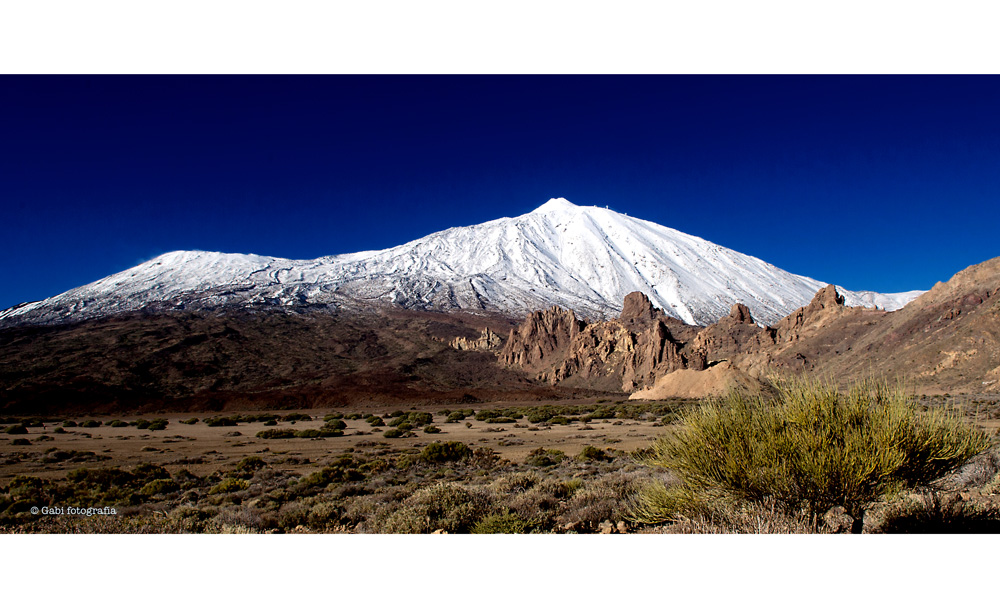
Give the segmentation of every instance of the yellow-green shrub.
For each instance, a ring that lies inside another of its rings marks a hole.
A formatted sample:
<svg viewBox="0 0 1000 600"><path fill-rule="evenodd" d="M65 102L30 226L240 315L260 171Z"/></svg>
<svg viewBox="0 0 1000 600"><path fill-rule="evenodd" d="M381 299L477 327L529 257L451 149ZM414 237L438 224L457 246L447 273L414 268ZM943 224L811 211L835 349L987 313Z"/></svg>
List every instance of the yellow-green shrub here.
<svg viewBox="0 0 1000 600"><path fill-rule="evenodd" d="M667 520L694 497L749 502L771 500L791 510L806 509L814 516L841 505L854 520L852 531L860 532L868 505L903 487L927 484L954 469L988 446L987 435L967 424L957 414L940 408L921 412L906 396L900 386L891 386L884 382L866 381L855 385L846 393L839 393L835 386L814 381L796 380L776 384L772 397L734 390L724 399L706 403L686 415L677 431L657 441L645 461L677 472L688 491L647 493L645 505L638 511L646 521Z"/></svg>

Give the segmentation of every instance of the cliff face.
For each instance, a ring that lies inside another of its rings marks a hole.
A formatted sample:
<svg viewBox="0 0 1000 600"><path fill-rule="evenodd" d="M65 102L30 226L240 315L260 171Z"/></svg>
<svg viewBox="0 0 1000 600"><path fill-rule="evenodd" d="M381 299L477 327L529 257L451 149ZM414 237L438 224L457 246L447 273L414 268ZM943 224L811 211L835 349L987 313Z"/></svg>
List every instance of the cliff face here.
<svg viewBox="0 0 1000 600"><path fill-rule="evenodd" d="M572 310L566 310L559 307L553 307L543 311L537 311L528 316L518 329L512 329L507 341L499 355L499 362L505 366L515 366L530 372L538 372L565 359L565 353L571 342L586 326L585 322L578 319Z"/></svg>
<svg viewBox="0 0 1000 600"><path fill-rule="evenodd" d="M653 384L656 376L685 368L704 369L704 357L697 353L687 357L682 351L684 344L677 337L690 338L694 328L667 316L653 306L645 295L634 291L625 298L622 315L615 320L590 324L578 320L572 312L556 307L531 314L518 330L512 330L499 357L501 365L523 369L542 381L556 384L570 380L576 384L584 382L597 387L630 391Z"/></svg>

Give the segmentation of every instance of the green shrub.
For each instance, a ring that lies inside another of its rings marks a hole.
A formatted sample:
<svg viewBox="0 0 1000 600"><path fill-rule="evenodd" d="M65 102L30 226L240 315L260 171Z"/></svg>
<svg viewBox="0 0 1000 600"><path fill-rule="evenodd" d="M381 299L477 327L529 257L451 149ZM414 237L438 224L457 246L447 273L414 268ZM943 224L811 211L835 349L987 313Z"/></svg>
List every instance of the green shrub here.
<svg viewBox="0 0 1000 600"><path fill-rule="evenodd" d="M432 425L429 425L424 428L424 433L430 434L434 434L441 433L441 429L437 427Z"/></svg>
<svg viewBox="0 0 1000 600"><path fill-rule="evenodd" d="M434 463L458 461L466 458L471 455L471 450L466 444L456 441L448 441L446 442L433 442L424 447L421 453L421 458L425 461Z"/></svg>
<svg viewBox="0 0 1000 600"><path fill-rule="evenodd" d="M382 427L386 425L383 419L380 417L372 415L365 420L374 427Z"/></svg>
<svg viewBox="0 0 1000 600"><path fill-rule="evenodd" d="M407 422L407 417L404 415L395 418L391 420L388 424L388 426L393 427L397 427L402 424Z"/></svg>
<svg viewBox="0 0 1000 600"><path fill-rule="evenodd" d="M386 438L398 438L403 436L405 432L399 429L389 429L382 434Z"/></svg>
<svg viewBox="0 0 1000 600"><path fill-rule="evenodd" d="M95 420L87 420L81 423L80 422L80 427L89 428L95 428L101 426L101 421Z"/></svg>
<svg viewBox="0 0 1000 600"><path fill-rule="evenodd" d="M428 412L410 412L407 416L408 421L414 428L428 425L433 422L433 415Z"/></svg>
<svg viewBox="0 0 1000 600"><path fill-rule="evenodd" d="M249 483L242 479L229 477L224 479L218 484L209 490L209 494L219 494L230 493L244 490L249 487Z"/></svg>
<svg viewBox="0 0 1000 600"><path fill-rule="evenodd" d="M330 413L324 416L324 421L340 420L344 418L344 414L337 412L333 412L335 413Z"/></svg>
<svg viewBox="0 0 1000 600"><path fill-rule="evenodd" d="M22 425L18 424L7 427L4 431L5 434L16 435L24 435L29 433L26 427Z"/></svg>
<svg viewBox="0 0 1000 600"><path fill-rule="evenodd" d="M589 416L592 419L608 419L615 418L616 412L614 408L606 406L602 406L597 408L590 413Z"/></svg>
<svg viewBox="0 0 1000 600"><path fill-rule="evenodd" d="M988 435L964 423L955 413L938 408L922 412L908 400L900 386L893 387L883 382L868 381L857 384L843 395L833 385L801 380L776 384L773 399L736 390L720 401L705 403L684 417L681 427L655 444L647 462L674 470L693 495L704 498L720 497L739 502L774 502L790 511L806 509L815 518L835 506L842 506L853 519L852 531L860 533L867 507L902 487L927 484L954 469L988 446ZM648 501L644 507L646 521L668 520L671 511Z"/></svg>
<svg viewBox="0 0 1000 600"><path fill-rule="evenodd" d="M292 438L296 436L296 430L292 429L268 429L257 432L256 437L267 439L281 439Z"/></svg>
<svg viewBox="0 0 1000 600"><path fill-rule="evenodd" d="M313 419L308 414L300 413L291 413L281 417L281 420L286 422L293 421L310 421Z"/></svg>
<svg viewBox="0 0 1000 600"><path fill-rule="evenodd" d="M208 417L204 419L204 423L210 427L237 426L238 422L232 418L226 417L214 416L212 417Z"/></svg>
<svg viewBox="0 0 1000 600"><path fill-rule="evenodd" d="M303 438L313 438L336 437L344 435L342 430L326 429L305 429L305 430L294 431L294 437Z"/></svg>
<svg viewBox="0 0 1000 600"><path fill-rule="evenodd" d="M302 485L308 487L325 487L333 483L340 483L358 481L364 481L364 474L358 469L353 467L353 462L348 464L325 467L319 471L315 472L301 480Z"/></svg>
<svg viewBox="0 0 1000 600"><path fill-rule="evenodd" d="M514 422L525 415L518 409L509 408L507 409L485 409L480 411L475 415L475 419L479 421L506 423Z"/></svg>
<svg viewBox="0 0 1000 600"><path fill-rule="evenodd" d="M610 456L604 451L595 447L587 445L577 456L576 459L584 462L609 461L614 459Z"/></svg>
<svg viewBox="0 0 1000 600"><path fill-rule="evenodd" d="M166 419L156 419L148 424L147 429L151 431L160 430L166 429L168 422Z"/></svg>
<svg viewBox="0 0 1000 600"><path fill-rule="evenodd" d="M553 425L567 425L571 422L567 417L559 415L553 417L548 420L548 424Z"/></svg>
<svg viewBox="0 0 1000 600"><path fill-rule="evenodd" d="M531 423L539 423L547 421L559 414L558 410L555 407L548 405L530 408L526 414L527 420Z"/></svg>
<svg viewBox="0 0 1000 600"><path fill-rule="evenodd" d="M151 496L179 491L180 487L179 484L171 479L156 479L144 485L141 489L139 493L145 496Z"/></svg>
<svg viewBox="0 0 1000 600"><path fill-rule="evenodd" d="M532 523L522 518L516 514L507 511L503 513L490 515L485 517L476 523L471 529L471 533L476 534L520 534L527 533L532 526Z"/></svg>
<svg viewBox="0 0 1000 600"><path fill-rule="evenodd" d="M111 421L107 424L111 427L116 428L127 427L128 423L124 421L118 420L120 419L116 419Z"/></svg>
<svg viewBox="0 0 1000 600"><path fill-rule="evenodd" d="M540 447L531 451L525 461L525 464L537 467L545 467L554 465L563 461L567 457L563 451L555 449L547 449Z"/></svg>
<svg viewBox="0 0 1000 600"><path fill-rule="evenodd" d="M193 417L191 418L179 421L182 424L192 425L198 423L200 419Z"/></svg>
<svg viewBox="0 0 1000 600"><path fill-rule="evenodd" d="M260 457L256 456L247 456L240 460L236 467L237 470L248 472L253 472L263 468L268 464Z"/></svg>
<svg viewBox="0 0 1000 600"><path fill-rule="evenodd" d="M11 445L17 446L24 445L31 445L31 443L28 439L24 438L16 438L11 441Z"/></svg>
<svg viewBox="0 0 1000 600"><path fill-rule="evenodd" d="M338 419L328 419L324 424L322 428L327 429L337 429L341 430L346 429L346 425L345 421Z"/></svg>
<svg viewBox="0 0 1000 600"><path fill-rule="evenodd" d="M65 427L78 427L78 425L75 421L69 420L65 421L64 421L62 426Z"/></svg>
<svg viewBox="0 0 1000 600"><path fill-rule="evenodd" d="M272 427L277 426L277 421L272 419L267 421L263 423L265 425L263 426Z"/></svg>

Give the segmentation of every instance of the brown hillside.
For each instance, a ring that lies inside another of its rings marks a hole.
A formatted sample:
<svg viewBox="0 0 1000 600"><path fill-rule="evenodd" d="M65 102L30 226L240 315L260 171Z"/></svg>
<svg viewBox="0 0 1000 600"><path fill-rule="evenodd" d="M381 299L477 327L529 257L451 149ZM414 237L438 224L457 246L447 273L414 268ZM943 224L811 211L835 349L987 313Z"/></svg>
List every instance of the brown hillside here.
<svg viewBox="0 0 1000 600"><path fill-rule="evenodd" d="M514 371L499 367L492 352L463 352L447 346L457 336L476 337L484 327L506 332L512 322L502 317L405 311L347 315L316 311L297 314L284 312L133 315L63 326L28 327L0 329L0 412L32 413L157 410L204 410L328 406L364 406L549 397L565 393L539 384Z"/></svg>

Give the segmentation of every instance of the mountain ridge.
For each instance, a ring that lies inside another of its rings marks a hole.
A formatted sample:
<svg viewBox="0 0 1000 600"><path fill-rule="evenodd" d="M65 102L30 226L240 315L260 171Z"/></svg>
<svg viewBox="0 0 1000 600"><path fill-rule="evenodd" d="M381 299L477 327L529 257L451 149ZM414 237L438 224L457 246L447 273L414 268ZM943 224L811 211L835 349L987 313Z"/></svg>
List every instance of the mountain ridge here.
<svg viewBox="0 0 1000 600"><path fill-rule="evenodd" d="M563 198L553 198L529 213L465 227L452 227L392 248L298 260L266 256L198 251L171 251L135 267L41 301L25 303L0 311L0 327L22 324L58 323L139 310L179 310L236 305L251 308L262 306L321 306L333 311L367 305L386 305L416 310L491 312L521 316L552 305L565 306L588 318L605 318L621 311L623 297L639 290L668 315L692 324L707 325L726 315L733 303L745 303L761 323L771 324L808 302L826 283L788 272L756 258L655 223L623 215L606 208L578 206ZM850 291L838 288L850 305L876 305L889 309L899 308L923 292L889 294Z"/></svg>

